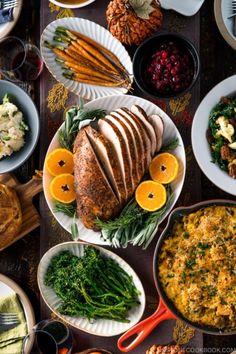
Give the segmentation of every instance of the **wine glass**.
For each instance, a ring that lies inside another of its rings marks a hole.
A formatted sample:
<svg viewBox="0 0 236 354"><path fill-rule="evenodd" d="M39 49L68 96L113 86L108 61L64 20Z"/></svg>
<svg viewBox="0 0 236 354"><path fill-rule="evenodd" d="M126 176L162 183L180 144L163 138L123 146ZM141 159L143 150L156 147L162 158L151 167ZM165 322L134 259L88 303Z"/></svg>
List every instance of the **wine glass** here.
<svg viewBox="0 0 236 354"><path fill-rule="evenodd" d="M20 38L13 36L9 36L0 40L0 72L4 78L10 81L16 82L27 81L31 81L37 79L43 69L43 61L39 49L34 45L30 43L23 42Z"/></svg>
<svg viewBox="0 0 236 354"><path fill-rule="evenodd" d="M48 319L40 322L34 326L29 334L24 338L23 345L22 354L61 354L59 353L67 354L71 354L72 349L73 345L73 339L72 334L68 327L65 324L58 320L52 320Z"/></svg>

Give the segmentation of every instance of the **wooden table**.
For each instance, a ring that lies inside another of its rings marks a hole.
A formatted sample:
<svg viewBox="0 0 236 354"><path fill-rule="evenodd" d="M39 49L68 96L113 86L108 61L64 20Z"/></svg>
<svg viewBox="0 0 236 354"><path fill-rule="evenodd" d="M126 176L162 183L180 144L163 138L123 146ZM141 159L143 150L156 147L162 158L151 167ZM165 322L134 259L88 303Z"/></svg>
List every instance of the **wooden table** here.
<svg viewBox="0 0 236 354"><path fill-rule="evenodd" d="M199 80L192 91L180 99L168 101L153 101L160 106L170 115L183 137L186 149L187 161L187 174L183 190L177 205L188 205L195 202L212 198L229 198L233 197L216 188L200 171L193 156L190 138L191 124L194 113L201 99L215 84L236 72L235 53L223 40L215 24L212 0L206 0L199 13L194 16L187 18L172 11L164 11L164 23L161 30L182 33L194 42L200 53L201 61L201 75ZM61 242L70 240L70 235L57 224L50 213L42 194L40 200L36 198L35 203L41 211L41 228L35 230L29 235L16 243L0 254L0 272L14 279L27 293L34 307L37 321L50 316L50 312L40 298L36 277L38 263L44 252L52 246ZM53 104L49 110L47 98L50 92L55 94L55 81L45 68L43 73L33 86L33 96L38 105L41 119L41 136L38 146L33 155L16 173L19 179L24 183L33 173L36 168L42 168L45 154L49 143L54 133L62 121L62 109L53 111ZM41 4L33 0L29 0L24 2L24 8L20 20L15 28L14 33L38 42L40 33L47 24L57 17L67 16L72 14L92 20L106 27L106 21L104 15L108 0L98 0L87 7L71 12L66 12L53 6L49 8L47 0L42 0ZM145 317L153 312L157 306L158 300L152 276L152 259L154 248L162 227L149 247L146 251L136 247L115 250L115 252L124 258L136 271L143 282L147 298ZM119 352L116 346L117 337L105 338L89 335L78 330L74 331L76 342L75 348L79 351L91 347L102 347L117 353ZM236 336L216 336L204 335L204 347L206 352L213 353L229 353L236 347ZM159 329L155 329L148 339L132 352L136 354L144 353L149 346L156 343L162 343L163 338L159 337ZM77 97L70 93L65 105L78 102ZM134 84L134 95L143 96ZM135 48L127 48L132 57ZM162 333L169 324L163 324Z"/></svg>

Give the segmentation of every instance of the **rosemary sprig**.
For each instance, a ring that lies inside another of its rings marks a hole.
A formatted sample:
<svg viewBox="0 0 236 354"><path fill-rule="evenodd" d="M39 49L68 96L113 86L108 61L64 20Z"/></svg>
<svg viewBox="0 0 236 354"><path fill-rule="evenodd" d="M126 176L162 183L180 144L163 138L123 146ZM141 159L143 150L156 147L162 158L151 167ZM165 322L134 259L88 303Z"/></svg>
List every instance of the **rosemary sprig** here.
<svg viewBox="0 0 236 354"><path fill-rule="evenodd" d="M98 220L95 222L101 227L101 231L103 239L110 242L114 247L127 247L128 243L135 245L142 246L145 250L152 240L155 235L154 231L157 227L165 213L168 211L173 200L173 195L170 185L167 188L167 201L165 205L159 210L155 212L149 212L143 209L139 206L134 198L127 204L118 218L105 222Z"/></svg>

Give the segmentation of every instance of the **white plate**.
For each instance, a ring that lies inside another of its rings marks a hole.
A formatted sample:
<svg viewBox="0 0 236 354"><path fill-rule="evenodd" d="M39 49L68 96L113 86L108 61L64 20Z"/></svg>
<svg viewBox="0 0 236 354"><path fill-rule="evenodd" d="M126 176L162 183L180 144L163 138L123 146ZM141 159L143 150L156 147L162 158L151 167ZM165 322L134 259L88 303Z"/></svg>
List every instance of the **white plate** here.
<svg viewBox="0 0 236 354"><path fill-rule="evenodd" d="M168 10L171 9L176 11L183 15L188 16L192 16L198 12L204 1L205 0L160 0L161 6L163 8Z"/></svg>
<svg viewBox="0 0 236 354"><path fill-rule="evenodd" d="M23 1L24 0L19 0L18 2L18 6L14 8L13 13L13 20L4 24L1 24L0 27L0 39L8 35L14 27L16 24L18 20L22 9Z"/></svg>
<svg viewBox="0 0 236 354"><path fill-rule="evenodd" d="M91 21L81 18L67 17L60 19L54 21L47 26L43 32L41 38L41 51L44 62L48 69L55 78L58 81L64 84L67 89L84 98L89 100L93 100L97 98L118 94L125 94L128 90L124 88L105 87L81 83L65 78L62 74L61 65L55 61L55 54L50 49L45 47L43 43L45 40L53 44L54 33L57 26L63 26L86 35L102 45L114 53L129 73L133 79L132 63L128 53L124 47L116 38L112 36L110 32L103 27Z"/></svg>
<svg viewBox="0 0 236 354"><path fill-rule="evenodd" d="M216 22L219 30L226 41L233 49L236 49L236 38L233 34L233 19L228 19L229 16L233 13L232 8L232 0L215 0L214 5L214 9Z"/></svg>
<svg viewBox="0 0 236 354"><path fill-rule="evenodd" d="M31 330L35 323L35 321L34 312L31 304L28 298L22 289L12 280L6 276L0 273L0 296L7 296L16 293L18 296L20 302L24 311L28 329L28 333Z"/></svg>
<svg viewBox="0 0 236 354"><path fill-rule="evenodd" d="M209 115L214 106L219 102L221 97L236 94L236 74L224 80L215 86L205 97L200 104L195 114L193 121L191 134L193 151L196 159L202 171L209 179L213 183L218 187L224 191L228 193L236 196L236 180L231 177L216 164L211 162L212 161L210 145L209 144L206 137L206 132L208 128L209 120Z"/></svg>
<svg viewBox="0 0 236 354"><path fill-rule="evenodd" d="M50 0L50 2L58 6L65 8L78 8L86 6L90 4L96 0L86 0L88 1L84 0L82 3L74 4L67 4L60 1L52 0Z"/></svg>
<svg viewBox="0 0 236 354"><path fill-rule="evenodd" d="M85 108L90 110L91 109L99 108L107 110L109 112L123 106L130 108L133 104L138 104L145 110L148 115L157 114L161 116L163 120L165 129L163 139L164 137L163 145L170 141L173 137L177 137L179 140L179 145L173 152L177 157L180 162L180 166L178 176L172 184L172 188L174 193L174 197L169 210L164 214L160 222L166 217L171 209L172 209L178 198L182 189L185 175L186 162L184 145L180 134L173 122L166 113L154 104L142 98L128 95L122 96L118 95L95 100L86 104ZM70 230L73 219L62 213L54 213L54 202L49 191L49 187L52 177L47 171L44 164L43 175L43 184L44 192L48 206L56 219L63 228L69 232L71 232ZM81 240L95 244L109 244L100 238L101 234L92 230L85 228L81 221L77 219L77 223ZM58 132L57 132L51 142L47 152L48 155L54 149L59 147ZM156 233L157 229L154 232Z"/></svg>
<svg viewBox="0 0 236 354"><path fill-rule="evenodd" d="M60 300L57 296L52 288L44 285L44 278L51 261L52 257L63 251L68 250L72 252L75 256L81 257L84 253L84 247L89 246L79 242L67 242L65 243L59 244L53 247L44 254L39 264L38 271L38 283L41 294L44 300L51 310L60 318L67 323L79 329L92 334L105 337L114 336L124 332L130 328L139 321L143 314L145 306L145 293L142 284L137 275L131 267L124 260L114 253L100 247L94 246L90 246L99 250L105 256L114 259L133 279L134 284L141 293L138 298L141 303L129 311L129 323L123 323L111 320L102 319L98 319L91 322L86 318L61 315L56 309L60 305Z"/></svg>

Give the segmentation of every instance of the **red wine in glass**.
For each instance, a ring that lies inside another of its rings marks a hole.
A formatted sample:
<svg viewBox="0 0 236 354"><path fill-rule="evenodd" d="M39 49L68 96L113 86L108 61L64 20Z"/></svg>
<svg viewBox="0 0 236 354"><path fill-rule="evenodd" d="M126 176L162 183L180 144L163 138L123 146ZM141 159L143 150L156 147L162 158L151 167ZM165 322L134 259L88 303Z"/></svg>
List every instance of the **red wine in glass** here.
<svg viewBox="0 0 236 354"><path fill-rule="evenodd" d="M46 333L42 331L40 333L40 331L36 333L37 339L36 337L38 347L41 353L44 354L56 354L57 352L57 346L53 338Z"/></svg>
<svg viewBox="0 0 236 354"><path fill-rule="evenodd" d="M25 44L25 51L20 51L13 57L11 67L12 65L12 70L14 73L16 79L22 81L32 81L36 79L40 74L43 68L43 61L40 55L40 53L37 47L33 45L29 44Z"/></svg>

